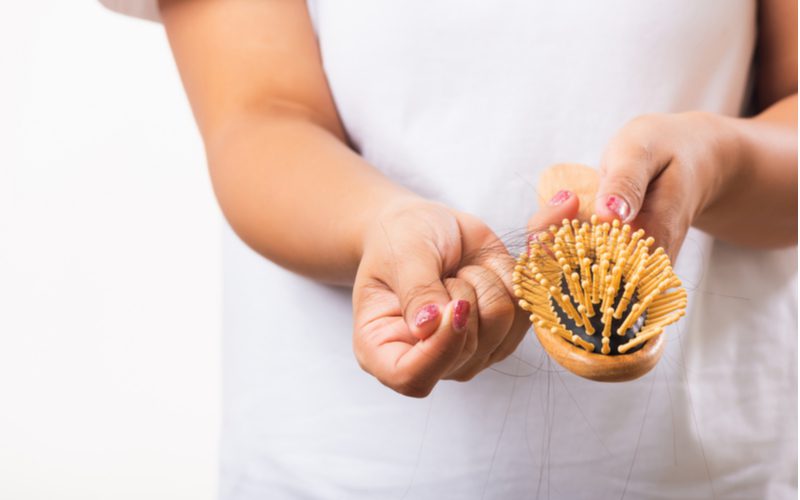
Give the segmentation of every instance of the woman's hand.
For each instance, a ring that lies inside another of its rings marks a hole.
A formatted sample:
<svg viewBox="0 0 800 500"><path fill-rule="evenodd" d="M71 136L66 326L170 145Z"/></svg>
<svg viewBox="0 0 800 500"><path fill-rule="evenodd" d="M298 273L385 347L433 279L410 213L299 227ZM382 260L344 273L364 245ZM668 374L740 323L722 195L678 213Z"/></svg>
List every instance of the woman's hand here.
<svg viewBox="0 0 800 500"><path fill-rule="evenodd" d="M735 135L725 117L698 112L675 114L655 114L638 117L625 125L611 141L606 150L600 166L600 182L597 194L595 209L601 220L619 219L641 228L656 239L656 245L663 246L673 260L676 256L689 228L728 188L732 179L739 175Z"/></svg>
<svg viewBox="0 0 800 500"><path fill-rule="evenodd" d="M366 232L362 257L354 285L354 350L360 365L386 385L404 395L416 397L426 397L440 379L469 380L486 367L505 358L513 352L530 326L526 313L519 308L511 287L511 277L515 261L499 238L477 218L431 202L419 200L411 202L404 201L383 211ZM572 216L577 209L577 198L561 195L558 205L549 206L537 216L539 226L544 226Z"/></svg>

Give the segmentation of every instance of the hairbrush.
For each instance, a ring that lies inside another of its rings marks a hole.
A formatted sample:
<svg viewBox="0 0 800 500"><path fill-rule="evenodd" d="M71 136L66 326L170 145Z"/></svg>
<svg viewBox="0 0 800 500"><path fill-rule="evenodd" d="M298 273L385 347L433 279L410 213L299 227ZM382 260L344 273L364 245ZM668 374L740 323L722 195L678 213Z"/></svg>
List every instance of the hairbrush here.
<svg viewBox="0 0 800 500"><path fill-rule="evenodd" d="M599 222L596 215L590 215L587 220L563 220L560 227L555 225L531 238L527 249L519 257L513 275L514 291L522 308L528 312L538 339L548 354L560 364L577 375L597 381L624 381L638 378L653 368L660 358L664 347L664 329L684 316L687 303L687 293L675 273L663 248L652 249L655 241L640 229L634 232L630 225L618 222ZM591 168L575 165L558 165L542 176L563 185L575 186L576 178L572 177L568 183L562 183L559 177L570 172L581 177L588 189L578 193L582 207L593 206L596 173Z"/></svg>

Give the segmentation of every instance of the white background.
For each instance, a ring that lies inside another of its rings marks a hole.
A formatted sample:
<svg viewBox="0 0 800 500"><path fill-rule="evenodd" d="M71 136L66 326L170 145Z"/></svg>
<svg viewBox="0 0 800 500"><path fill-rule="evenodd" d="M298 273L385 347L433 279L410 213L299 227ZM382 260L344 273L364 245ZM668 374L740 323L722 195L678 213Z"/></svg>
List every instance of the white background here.
<svg viewBox="0 0 800 500"><path fill-rule="evenodd" d="M0 499L202 500L215 497L219 411L220 247L218 234L221 222L206 175L201 145L160 25L111 14L93 1L38 0L5 3L0 18Z"/></svg>

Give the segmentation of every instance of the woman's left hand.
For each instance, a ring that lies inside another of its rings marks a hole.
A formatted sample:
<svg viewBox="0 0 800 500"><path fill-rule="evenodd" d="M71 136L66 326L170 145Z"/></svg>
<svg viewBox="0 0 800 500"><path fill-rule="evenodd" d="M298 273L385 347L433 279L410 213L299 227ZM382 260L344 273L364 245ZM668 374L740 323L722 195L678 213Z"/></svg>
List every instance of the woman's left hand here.
<svg viewBox="0 0 800 500"><path fill-rule="evenodd" d="M726 124L727 118L702 112L689 112L677 114L653 114L640 116L626 124L609 143L600 166L600 182L597 194L595 210L601 220L618 219L644 229L647 234L654 237L658 246L662 246L674 261L689 228L703 211L710 206L736 172L737 161L729 161L736 153L734 136Z"/></svg>

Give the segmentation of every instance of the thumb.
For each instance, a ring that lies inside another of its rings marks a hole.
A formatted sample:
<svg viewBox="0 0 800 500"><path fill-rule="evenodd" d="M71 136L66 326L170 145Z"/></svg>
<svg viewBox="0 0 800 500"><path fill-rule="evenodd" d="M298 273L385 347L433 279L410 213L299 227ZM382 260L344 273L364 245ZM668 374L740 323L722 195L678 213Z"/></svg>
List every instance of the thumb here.
<svg viewBox="0 0 800 500"><path fill-rule="evenodd" d="M374 375L385 384L402 394L413 397L426 397L458 358L466 341L466 325L470 310L470 304L463 300L456 300L445 305L437 328L427 339L421 340L412 346L401 343L386 343L372 353L378 355L372 364Z"/></svg>
<svg viewBox="0 0 800 500"><path fill-rule="evenodd" d="M545 230L551 225L556 224L560 224L563 219L573 219L577 215L580 203L578 197L574 192L567 190L560 190L536 213L528 220L528 231L533 234Z"/></svg>
<svg viewBox="0 0 800 500"><path fill-rule="evenodd" d="M638 214L642 207L649 183L663 170L669 160L660 158L637 141L630 139L624 133L612 141L603 158L600 169L600 179L594 209L600 220L606 221L617 219L624 223L632 221Z"/></svg>
<svg viewBox="0 0 800 500"><path fill-rule="evenodd" d="M395 272L389 285L399 299L402 313L410 332L419 339L425 339L434 333L439 326L445 309L451 298L442 281L443 269L443 260L435 250L420 247L410 251L405 252L402 258L397 259Z"/></svg>

